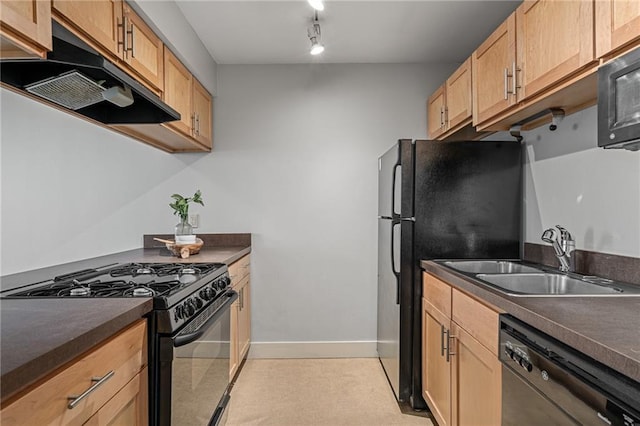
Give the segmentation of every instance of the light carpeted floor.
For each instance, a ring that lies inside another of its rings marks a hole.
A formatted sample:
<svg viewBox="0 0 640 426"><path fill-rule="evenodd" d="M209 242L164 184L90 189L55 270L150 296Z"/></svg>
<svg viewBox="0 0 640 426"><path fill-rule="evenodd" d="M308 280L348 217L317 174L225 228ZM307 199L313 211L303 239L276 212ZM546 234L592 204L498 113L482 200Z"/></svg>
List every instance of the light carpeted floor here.
<svg viewBox="0 0 640 426"><path fill-rule="evenodd" d="M366 358L362 359L251 359L247 360L231 392L231 398L228 408L227 426L267 425L290 426L312 425L317 426L374 426L411 425L434 426L428 418L402 414L396 402L378 359Z"/></svg>

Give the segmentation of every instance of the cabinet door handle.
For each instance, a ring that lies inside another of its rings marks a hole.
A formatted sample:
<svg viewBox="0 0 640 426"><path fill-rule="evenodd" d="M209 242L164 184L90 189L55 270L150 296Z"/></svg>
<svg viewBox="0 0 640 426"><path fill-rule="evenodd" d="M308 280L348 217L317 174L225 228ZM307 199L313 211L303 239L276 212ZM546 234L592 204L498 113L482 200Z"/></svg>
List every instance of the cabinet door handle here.
<svg viewBox="0 0 640 426"><path fill-rule="evenodd" d="M445 106L444 109L444 125L445 129L448 129L449 127L449 120L448 111L448 107Z"/></svg>
<svg viewBox="0 0 640 426"><path fill-rule="evenodd" d="M195 113L192 113L191 116L191 128L194 135L195 135Z"/></svg>
<svg viewBox="0 0 640 426"><path fill-rule="evenodd" d="M133 46L134 42L133 27L133 23L129 24L130 20L126 17L125 16L124 21L125 28L127 27L129 28L125 30L125 50L124 48L125 53L131 52L131 57L133 58L135 57L134 52L134 48ZM130 35L131 37L131 47L127 42L127 36Z"/></svg>
<svg viewBox="0 0 640 426"><path fill-rule="evenodd" d="M444 325L441 324L441 340L440 338L441 344L441 356L444 356L445 354L444 338L445 334L445 329ZM448 331L447 332L448 334Z"/></svg>
<svg viewBox="0 0 640 426"><path fill-rule="evenodd" d="M517 89L521 88L522 87L517 84L517 72L521 72L521 69L516 67L516 63L515 60L512 64L512 81L513 89L512 93L516 96L517 96Z"/></svg>
<svg viewBox="0 0 640 426"><path fill-rule="evenodd" d="M508 68L505 68L504 71L504 100L508 100L508 94L510 93L508 89L508 76L509 78Z"/></svg>
<svg viewBox="0 0 640 426"><path fill-rule="evenodd" d="M115 372L112 370L104 376L100 378L101 377L94 377L90 380L95 383L81 394L77 396L70 396L66 399L70 400L68 405L68 409L72 409L85 398L103 384L112 377L114 376Z"/></svg>
<svg viewBox="0 0 640 426"><path fill-rule="evenodd" d="M134 36L135 38L134 26L132 22L130 27L131 41L131 57L134 58L135 58L135 41Z"/></svg>
<svg viewBox="0 0 640 426"><path fill-rule="evenodd" d="M455 336L450 335L450 330L447 330L446 333L446 363L450 362L450 356L455 355L455 352L451 352L450 344L451 340L451 339L455 339Z"/></svg>
<svg viewBox="0 0 640 426"><path fill-rule="evenodd" d="M196 117L196 136L200 136L200 129L199 114L196 113L195 115Z"/></svg>
<svg viewBox="0 0 640 426"><path fill-rule="evenodd" d="M123 54L126 50L126 41L125 28L124 17L122 21L122 23L118 17L117 21L118 35L118 39L117 43L118 47L118 52L120 52L120 46L122 46L123 52ZM120 40L120 36L122 36L122 41Z"/></svg>

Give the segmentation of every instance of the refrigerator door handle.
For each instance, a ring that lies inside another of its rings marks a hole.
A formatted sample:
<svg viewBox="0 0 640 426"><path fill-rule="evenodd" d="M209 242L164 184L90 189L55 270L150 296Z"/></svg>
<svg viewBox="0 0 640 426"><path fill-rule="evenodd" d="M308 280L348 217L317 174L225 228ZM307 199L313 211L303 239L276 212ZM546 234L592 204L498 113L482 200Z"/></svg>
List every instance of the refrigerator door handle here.
<svg viewBox="0 0 640 426"><path fill-rule="evenodd" d="M401 217L400 213L396 213L395 207L396 193L395 194L396 188L396 178L398 173L397 172L401 165L400 159L398 159L397 163L394 165L392 173L393 173L392 178L392 195L391 193L392 201L392 207L391 211L392 217L393 219L397 219Z"/></svg>
<svg viewBox="0 0 640 426"><path fill-rule="evenodd" d="M393 220L392 224L391 235L391 259L392 271L396 278L397 285L396 296L396 304L400 305L400 271L396 270L395 259L395 251L394 247L395 235L395 227L400 225L400 221Z"/></svg>

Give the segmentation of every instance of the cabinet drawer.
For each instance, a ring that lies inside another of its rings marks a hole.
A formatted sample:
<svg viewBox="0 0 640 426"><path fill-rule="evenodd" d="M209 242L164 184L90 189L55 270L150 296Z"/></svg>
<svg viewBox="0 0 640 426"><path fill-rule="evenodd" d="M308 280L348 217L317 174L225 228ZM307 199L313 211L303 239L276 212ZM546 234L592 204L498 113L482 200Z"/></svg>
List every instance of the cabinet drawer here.
<svg viewBox="0 0 640 426"><path fill-rule="evenodd" d="M499 328L498 317L498 313L463 293L453 288L452 301L453 321L467 331L470 335L496 355L498 354L498 332Z"/></svg>
<svg viewBox="0 0 640 426"><path fill-rule="evenodd" d="M431 304L441 312L450 318L451 318L452 304L452 289L450 285L427 273L423 272L423 297Z"/></svg>
<svg viewBox="0 0 640 426"><path fill-rule="evenodd" d="M232 264L228 266L229 273L231 280L231 285L235 288L242 280L245 277L249 274L250 270L250 255L246 255Z"/></svg>
<svg viewBox="0 0 640 426"><path fill-rule="evenodd" d="M65 366L38 384L34 385L28 393L24 394L2 409L0 422L5 426L13 425L80 424L84 423L134 377L138 374L146 363L146 320L141 320ZM70 396L77 397L92 387L95 386L93 391L86 394L73 408L69 408ZM101 385L97 386L93 378L104 378Z"/></svg>

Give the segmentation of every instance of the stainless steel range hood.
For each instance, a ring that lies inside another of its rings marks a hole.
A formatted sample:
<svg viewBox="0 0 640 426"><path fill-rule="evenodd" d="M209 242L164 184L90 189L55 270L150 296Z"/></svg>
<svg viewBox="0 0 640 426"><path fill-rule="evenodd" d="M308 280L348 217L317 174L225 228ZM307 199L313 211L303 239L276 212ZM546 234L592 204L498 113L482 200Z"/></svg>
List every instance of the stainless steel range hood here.
<svg viewBox="0 0 640 426"><path fill-rule="evenodd" d="M45 59L4 59L0 61L0 76L3 83L48 100L97 121L107 124L149 124L180 120L180 114L163 102L152 92L116 66L58 23L52 21L53 49Z"/></svg>

